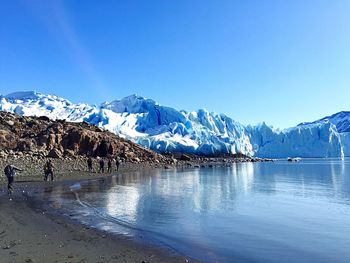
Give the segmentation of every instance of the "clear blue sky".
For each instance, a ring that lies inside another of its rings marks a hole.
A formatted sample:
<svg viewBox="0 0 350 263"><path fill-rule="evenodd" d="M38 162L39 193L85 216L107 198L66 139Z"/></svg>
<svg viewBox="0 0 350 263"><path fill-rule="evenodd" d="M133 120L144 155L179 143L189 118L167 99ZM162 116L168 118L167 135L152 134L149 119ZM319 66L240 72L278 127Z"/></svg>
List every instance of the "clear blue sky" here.
<svg viewBox="0 0 350 263"><path fill-rule="evenodd" d="M23 90L34 90L46 93L52 93L69 99L74 102L98 103L124 97L134 93L156 100L161 104L188 110L203 108L220 113L224 113L245 124L265 121L275 127L285 128L303 121L311 121L341 110L350 110L350 1L327 0L253 1L221 1L162 0L139 1L125 0L97 1L79 0L59 1L41 0L1 0L0 5L0 94Z"/></svg>

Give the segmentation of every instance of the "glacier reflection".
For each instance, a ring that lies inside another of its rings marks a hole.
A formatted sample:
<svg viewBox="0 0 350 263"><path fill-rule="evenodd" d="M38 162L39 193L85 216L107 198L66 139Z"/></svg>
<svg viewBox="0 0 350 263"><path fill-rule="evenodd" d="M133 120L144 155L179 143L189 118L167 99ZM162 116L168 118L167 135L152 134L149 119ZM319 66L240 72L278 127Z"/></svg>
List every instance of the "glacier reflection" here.
<svg viewBox="0 0 350 263"><path fill-rule="evenodd" d="M199 169L166 170L161 175L159 171L147 171L143 173L134 173L130 176L112 177L106 196L106 207L109 214L115 216L121 217L129 220L136 221L140 211L145 216L144 209L153 209L144 202L145 199L157 197L162 205L166 205L168 209L181 209L180 206L191 206L192 211L203 212L208 212L212 210L222 209L223 204L227 209L234 208L234 201L238 192L249 192L254 182L254 166L251 162L250 163L236 164L229 167L208 169L205 174ZM223 168L229 176L222 177L221 175ZM222 200L232 200L228 203L223 203ZM186 203L181 202L185 196ZM173 180L180 176L179 180Z"/></svg>
<svg viewBox="0 0 350 263"><path fill-rule="evenodd" d="M77 193L85 206L76 209L85 215L84 220L97 227L110 231L136 236L142 235L168 245L185 254L210 262L216 261L229 262L233 260L254 262L259 261L279 262L280 257L287 258L291 262L305 261L312 262L336 262L350 260L350 253L347 248L350 247L350 227L348 223L350 219L350 160L310 160L294 163L282 162L272 163L239 163L223 167L164 170L145 170L126 175L113 176L106 179L84 183ZM64 195L64 188L55 189L51 194ZM87 213L91 207L101 213ZM121 229L120 224L128 229Z"/></svg>

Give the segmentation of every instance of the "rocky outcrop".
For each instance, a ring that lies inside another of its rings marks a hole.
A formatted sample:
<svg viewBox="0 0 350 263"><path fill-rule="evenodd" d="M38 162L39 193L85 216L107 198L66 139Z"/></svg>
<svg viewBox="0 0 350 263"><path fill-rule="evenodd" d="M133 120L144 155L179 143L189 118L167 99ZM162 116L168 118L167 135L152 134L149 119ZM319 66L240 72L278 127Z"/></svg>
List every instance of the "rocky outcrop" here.
<svg viewBox="0 0 350 263"><path fill-rule="evenodd" d="M164 156L142 147L130 141L119 137L112 133L86 123L73 123L62 120L54 121L46 117L23 117L13 114L4 112L0 112L0 146L1 156L5 156L8 154L24 154L55 158L81 156L108 157L120 156L123 160L134 162L142 162L146 161L153 162L166 162L169 157Z"/></svg>

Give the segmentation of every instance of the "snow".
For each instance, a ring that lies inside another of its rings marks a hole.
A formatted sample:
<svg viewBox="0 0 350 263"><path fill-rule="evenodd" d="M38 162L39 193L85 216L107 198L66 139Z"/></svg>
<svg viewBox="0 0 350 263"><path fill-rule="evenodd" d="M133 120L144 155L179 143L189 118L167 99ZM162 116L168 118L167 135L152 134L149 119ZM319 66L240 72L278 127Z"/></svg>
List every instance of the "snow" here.
<svg viewBox="0 0 350 263"><path fill-rule="evenodd" d="M96 108L84 117L84 121L104 129L108 130L125 138L132 139L137 137L141 137L146 135L136 131L138 117L142 117L142 114L130 114L126 112L124 113L116 113L110 110L104 109L98 109Z"/></svg>
<svg viewBox="0 0 350 263"><path fill-rule="evenodd" d="M46 116L52 119L65 119L75 121L82 121L83 117L86 113L92 109L92 107L86 104L74 104L67 100L53 95L45 95L40 93L34 92L17 92L5 96L1 96L0 110L11 112L21 115L26 116Z"/></svg>
<svg viewBox="0 0 350 263"><path fill-rule="evenodd" d="M294 157L335 157L350 156L350 112L342 112L332 115L311 123L302 123L295 127L280 131L273 128L264 123L254 126L245 126L223 114L218 114L202 109L191 112L181 111L168 107L160 105L153 100L134 95L129 96L122 99L103 103L99 106L84 104L75 104L63 98L53 95L48 95L30 91L13 93L6 96L0 96L0 110L11 112L26 116L46 116L52 119L64 119L68 121L79 122L84 121L110 131L122 137L130 139L144 146L160 152L182 152L202 154L239 153L261 157L279 158Z"/></svg>

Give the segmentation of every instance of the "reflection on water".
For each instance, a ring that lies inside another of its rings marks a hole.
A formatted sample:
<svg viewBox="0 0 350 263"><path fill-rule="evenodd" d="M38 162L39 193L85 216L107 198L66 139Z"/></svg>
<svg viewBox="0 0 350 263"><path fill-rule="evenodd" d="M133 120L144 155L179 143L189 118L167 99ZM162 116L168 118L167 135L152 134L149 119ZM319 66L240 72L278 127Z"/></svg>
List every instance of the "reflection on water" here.
<svg viewBox="0 0 350 263"><path fill-rule="evenodd" d="M59 199L67 211L74 211L76 218L86 223L102 229L135 237L141 236L147 239L173 248L181 253L206 261L233 262L350 262L350 164L348 160L308 160L297 163L280 162L272 163L249 163L237 164L227 167L147 171L142 171L128 175L115 176L105 179L83 183L80 188L74 186L72 191L77 195L77 199L63 187L55 189L49 193L55 202Z"/></svg>

